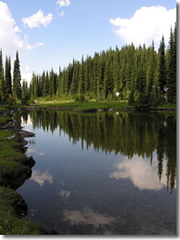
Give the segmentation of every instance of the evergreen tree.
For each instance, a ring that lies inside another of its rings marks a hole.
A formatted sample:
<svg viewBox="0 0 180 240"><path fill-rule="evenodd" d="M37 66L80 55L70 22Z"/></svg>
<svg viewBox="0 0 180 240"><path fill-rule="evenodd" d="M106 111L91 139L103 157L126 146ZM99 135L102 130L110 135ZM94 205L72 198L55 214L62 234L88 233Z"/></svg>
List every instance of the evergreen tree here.
<svg viewBox="0 0 180 240"><path fill-rule="evenodd" d="M73 70L72 81L70 89L70 92L72 96L76 95L78 92L78 87L79 71L79 62L78 62L74 60L73 61Z"/></svg>
<svg viewBox="0 0 180 240"><path fill-rule="evenodd" d="M79 75L79 81L78 90L78 94L81 95L82 94L83 95L84 94L85 84L85 76L84 65L84 61L82 57L82 61L80 66Z"/></svg>
<svg viewBox="0 0 180 240"><path fill-rule="evenodd" d="M4 74L3 59L2 54L2 50L0 50L0 102L4 102L4 101L6 97L6 90L5 85Z"/></svg>
<svg viewBox="0 0 180 240"><path fill-rule="evenodd" d="M23 80L22 91L22 102L23 104L27 104L27 101L30 99L28 86L27 81Z"/></svg>
<svg viewBox="0 0 180 240"><path fill-rule="evenodd" d="M162 36L162 41L161 39L160 46L158 52L159 57L158 72L158 82L160 90L161 96L162 97L164 97L165 89L167 82L167 77L166 66L165 53L165 49L164 36Z"/></svg>
<svg viewBox="0 0 180 240"><path fill-rule="evenodd" d="M171 27L169 46L169 53L168 70L168 81L167 85L168 89L168 102L172 103L176 103L176 34L177 28L175 24L174 33Z"/></svg>
<svg viewBox="0 0 180 240"><path fill-rule="evenodd" d="M14 62L13 78L13 98L16 99L21 99L21 79L20 64L18 52L17 50L16 54L16 58Z"/></svg>
<svg viewBox="0 0 180 240"><path fill-rule="evenodd" d="M11 68L11 61L10 57L8 57L10 58L6 57L5 68L5 78L6 92L8 96L6 96L11 98L12 94L12 83Z"/></svg>

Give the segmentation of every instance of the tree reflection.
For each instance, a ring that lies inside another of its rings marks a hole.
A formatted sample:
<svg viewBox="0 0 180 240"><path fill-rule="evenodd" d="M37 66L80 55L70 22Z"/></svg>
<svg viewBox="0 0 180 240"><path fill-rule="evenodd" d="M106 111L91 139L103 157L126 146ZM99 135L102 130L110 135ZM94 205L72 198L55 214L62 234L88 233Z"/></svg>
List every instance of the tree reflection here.
<svg viewBox="0 0 180 240"><path fill-rule="evenodd" d="M63 132L68 134L70 140L72 140L74 145L79 141L81 141L83 149L86 144L87 150L92 144L96 151L102 150L108 153L114 152L116 154L120 153L126 156L130 159L135 155L143 157L148 157L150 160L150 164L152 164L153 158L153 153L157 152L158 168L158 176L161 181L162 172L166 171L167 179L167 188L173 189L175 185L176 171L176 123L175 114L159 113L133 113L122 112L117 115L116 113L77 114L73 112L53 111L43 111L32 111L29 113L23 112L22 116L24 121L27 121L27 115L30 114L31 120L34 128L38 127L42 127L44 131L50 131L53 133L56 128L59 128L60 134ZM167 160L166 170L163 167L163 160Z"/></svg>

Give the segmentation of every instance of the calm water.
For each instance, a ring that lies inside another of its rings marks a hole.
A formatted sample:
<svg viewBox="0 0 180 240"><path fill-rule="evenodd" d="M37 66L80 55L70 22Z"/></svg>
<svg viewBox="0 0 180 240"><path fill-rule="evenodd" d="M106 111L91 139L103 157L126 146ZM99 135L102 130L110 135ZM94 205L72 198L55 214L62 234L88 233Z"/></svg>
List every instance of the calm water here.
<svg viewBox="0 0 180 240"><path fill-rule="evenodd" d="M34 138L28 138L28 144L27 155L32 156L36 162L33 168L32 177L16 191L22 195L28 206L28 214L25 219L37 222L50 231L55 231L60 234L116 235L150 235L154 234L163 235L176 235L176 122L175 115L167 113L162 114L154 113L147 114L127 113L115 113L77 114L73 112L51 111L34 111L27 113L23 112L21 118L24 129L37 133Z"/></svg>

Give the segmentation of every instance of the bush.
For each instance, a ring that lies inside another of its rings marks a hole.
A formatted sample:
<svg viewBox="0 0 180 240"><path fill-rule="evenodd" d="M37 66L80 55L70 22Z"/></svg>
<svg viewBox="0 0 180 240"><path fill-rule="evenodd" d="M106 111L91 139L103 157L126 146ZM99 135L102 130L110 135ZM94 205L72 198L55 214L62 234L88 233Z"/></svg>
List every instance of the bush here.
<svg viewBox="0 0 180 240"><path fill-rule="evenodd" d="M75 99L75 102L80 102L81 103L88 102L87 98L86 100L85 97L83 95L79 95L81 96L77 96Z"/></svg>

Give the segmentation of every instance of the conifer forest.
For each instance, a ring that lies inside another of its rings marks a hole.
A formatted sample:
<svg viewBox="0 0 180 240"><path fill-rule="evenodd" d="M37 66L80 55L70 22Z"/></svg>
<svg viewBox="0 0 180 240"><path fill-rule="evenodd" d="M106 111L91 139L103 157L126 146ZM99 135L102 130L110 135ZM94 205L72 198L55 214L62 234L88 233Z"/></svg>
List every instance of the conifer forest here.
<svg viewBox="0 0 180 240"><path fill-rule="evenodd" d="M16 57L12 69L11 56L6 56L4 65L3 60L3 49L0 50L0 103L17 102L27 103L32 100L42 98L47 100L60 99L73 99L86 100L95 99L99 101L127 100L130 106L137 104L148 104L152 106L158 106L161 102L172 103L176 103L176 24L175 27L170 29L170 34L168 46L165 46L165 41L163 35L158 48L156 51L152 40L152 45L147 47L146 45L135 47L133 44L124 46L120 49L116 46L115 49L104 50L99 53L95 52L93 56L82 57L81 61L74 60L65 69L60 68L58 73L54 72L53 68L49 71L44 70L42 74L32 73L32 78L29 86L26 80L21 77L19 54L16 51Z"/></svg>

